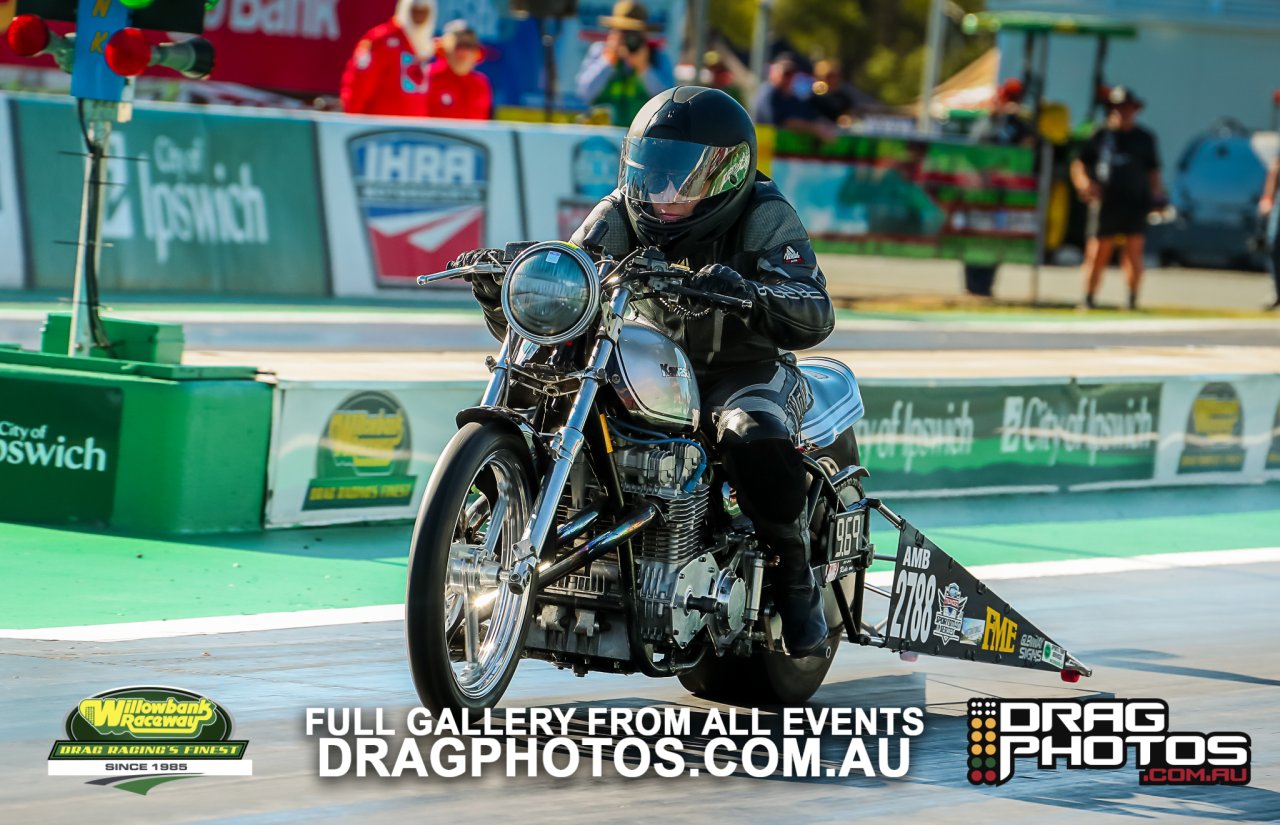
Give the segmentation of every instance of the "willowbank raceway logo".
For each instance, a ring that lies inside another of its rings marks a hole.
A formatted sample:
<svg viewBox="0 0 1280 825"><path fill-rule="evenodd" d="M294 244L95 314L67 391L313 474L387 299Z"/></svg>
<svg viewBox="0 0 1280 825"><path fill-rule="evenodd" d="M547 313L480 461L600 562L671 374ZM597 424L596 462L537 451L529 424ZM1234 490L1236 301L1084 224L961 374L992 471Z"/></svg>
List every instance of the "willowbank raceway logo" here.
<svg viewBox="0 0 1280 825"><path fill-rule="evenodd" d="M1217 732L1169 731L1168 704L1158 699L1056 700L1004 700L975 698L969 701L967 733L967 776L972 785L1001 786L1013 777L1017 759L1034 760L1040 769L1055 770L1062 761L1067 769L1116 769L1126 766L1132 748L1140 785L1248 785L1251 778L1251 741L1243 732Z"/></svg>
<svg viewBox="0 0 1280 825"><path fill-rule="evenodd" d="M205 696L183 689L154 686L116 688L84 699L68 714L65 724L66 739L55 741L48 760L50 776L90 776L89 784L108 786L144 795L156 785L179 779L203 776L252 776L252 761L243 759L248 740L232 740L233 722L226 710Z"/></svg>
<svg viewBox="0 0 1280 825"><path fill-rule="evenodd" d="M347 396L330 415L317 449L316 477L310 481L302 510L315 510L407 505L412 499L416 478L408 473L413 449L407 412L396 397L387 392L363 391Z"/></svg>

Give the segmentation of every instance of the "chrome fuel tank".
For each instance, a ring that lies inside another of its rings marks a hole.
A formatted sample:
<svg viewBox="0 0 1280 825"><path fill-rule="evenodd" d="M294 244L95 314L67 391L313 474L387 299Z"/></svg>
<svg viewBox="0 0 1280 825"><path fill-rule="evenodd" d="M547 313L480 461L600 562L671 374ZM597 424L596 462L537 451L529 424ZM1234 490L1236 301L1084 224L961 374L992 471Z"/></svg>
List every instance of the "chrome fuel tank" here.
<svg viewBox="0 0 1280 825"><path fill-rule="evenodd" d="M609 381L636 424L657 428L668 432L693 430L697 427L700 409L699 391L690 359L674 341L655 329L638 323L628 322L621 329L617 346L608 366Z"/></svg>

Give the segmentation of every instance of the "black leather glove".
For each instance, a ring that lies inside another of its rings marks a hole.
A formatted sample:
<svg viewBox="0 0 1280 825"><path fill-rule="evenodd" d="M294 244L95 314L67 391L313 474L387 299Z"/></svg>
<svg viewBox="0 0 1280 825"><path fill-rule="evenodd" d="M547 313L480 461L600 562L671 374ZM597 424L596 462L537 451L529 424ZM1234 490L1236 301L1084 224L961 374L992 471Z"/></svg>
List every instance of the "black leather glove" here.
<svg viewBox="0 0 1280 825"><path fill-rule="evenodd" d="M501 263L503 250L482 248L468 251L463 253L447 264L448 269L468 267L481 263Z"/></svg>
<svg viewBox="0 0 1280 825"><path fill-rule="evenodd" d="M501 275L493 275L485 273L474 273L465 277L470 282L477 300L486 305L498 301L500 295ZM450 269L469 267L481 263L500 263L503 251L496 249L476 249L461 254L446 266Z"/></svg>
<svg viewBox="0 0 1280 825"><path fill-rule="evenodd" d="M691 286L708 293L743 299L752 299L755 295L755 291L747 280L732 268L721 264L711 264L705 266L694 275Z"/></svg>

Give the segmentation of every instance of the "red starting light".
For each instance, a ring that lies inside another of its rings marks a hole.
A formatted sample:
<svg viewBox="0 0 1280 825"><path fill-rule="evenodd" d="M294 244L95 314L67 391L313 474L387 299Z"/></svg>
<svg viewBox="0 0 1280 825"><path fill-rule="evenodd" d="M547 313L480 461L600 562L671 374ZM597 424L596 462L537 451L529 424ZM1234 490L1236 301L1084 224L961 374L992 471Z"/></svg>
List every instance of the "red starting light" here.
<svg viewBox="0 0 1280 825"><path fill-rule="evenodd" d="M1078 683L1082 675L1079 671L1071 669L1063 669L1061 672L1061 680L1068 683Z"/></svg>
<svg viewBox="0 0 1280 825"><path fill-rule="evenodd" d="M50 45L51 33L45 21L40 16L27 14L14 17L7 31L7 41L14 52L21 57L33 57L42 53Z"/></svg>
<svg viewBox="0 0 1280 825"><path fill-rule="evenodd" d="M105 59L110 69L117 74L126 77L139 76L151 64L152 48L142 30L135 28L121 28L107 42L104 52Z"/></svg>

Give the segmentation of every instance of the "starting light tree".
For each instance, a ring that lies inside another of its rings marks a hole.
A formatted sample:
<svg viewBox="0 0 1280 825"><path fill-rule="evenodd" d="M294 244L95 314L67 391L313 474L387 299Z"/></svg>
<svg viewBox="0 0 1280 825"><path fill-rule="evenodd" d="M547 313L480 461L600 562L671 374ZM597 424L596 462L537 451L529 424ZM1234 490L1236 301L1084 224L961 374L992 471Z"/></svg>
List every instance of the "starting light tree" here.
<svg viewBox="0 0 1280 825"><path fill-rule="evenodd" d="M106 180L107 147L113 124L130 120L134 78L151 66L170 68L190 78L205 78L214 68L213 46L202 37L204 13L219 0L16 0L15 15L5 35L11 48L21 57L51 55L61 69L72 74L71 95L77 99L77 110L86 149L85 180L75 270L71 329L68 342L68 355L88 356L95 345L110 353L111 346L99 317L97 276L101 255L102 202ZM146 31L190 33L195 36L179 42L151 43ZM49 29L48 20L76 23L76 30L63 36Z"/></svg>

